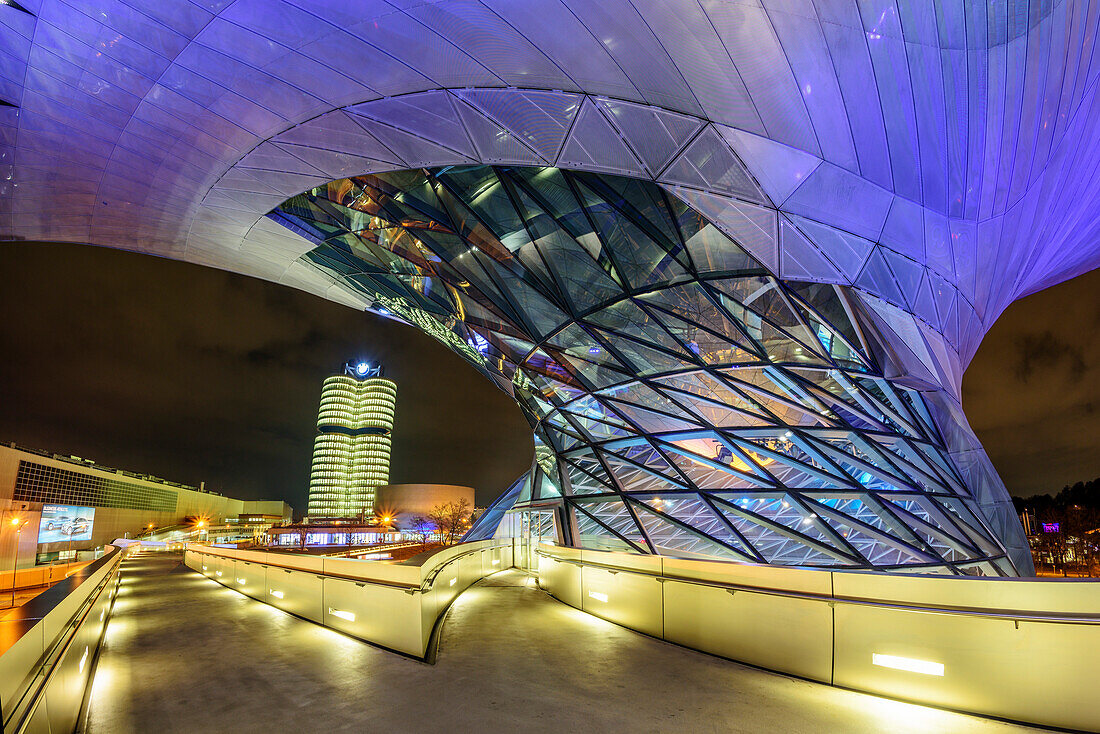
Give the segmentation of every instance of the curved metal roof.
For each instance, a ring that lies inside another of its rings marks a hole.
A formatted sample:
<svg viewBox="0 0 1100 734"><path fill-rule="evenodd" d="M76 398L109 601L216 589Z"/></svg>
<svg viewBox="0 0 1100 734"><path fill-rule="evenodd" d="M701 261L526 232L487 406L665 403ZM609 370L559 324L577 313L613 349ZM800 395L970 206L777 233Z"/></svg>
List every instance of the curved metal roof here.
<svg viewBox="0 0 1100 734"><path fill-rule="evenodd" d="M236 270L358 305L354 297L294 261L310 246L262 217L282 200L327 179L381 170L462 162L512 162L622 173L660 181L733 233L759 228L753 253L785 277L851 284L904 308L944 334L964 367L990 323L1014 299L1098 266L1097 221L1096 6L1085 3L909 3L892 0L767 0L763 3L672 0L451 0L421 2L266 0L24 0L0 6L0 172L0 239L73 241L131 249Z"/></svg>

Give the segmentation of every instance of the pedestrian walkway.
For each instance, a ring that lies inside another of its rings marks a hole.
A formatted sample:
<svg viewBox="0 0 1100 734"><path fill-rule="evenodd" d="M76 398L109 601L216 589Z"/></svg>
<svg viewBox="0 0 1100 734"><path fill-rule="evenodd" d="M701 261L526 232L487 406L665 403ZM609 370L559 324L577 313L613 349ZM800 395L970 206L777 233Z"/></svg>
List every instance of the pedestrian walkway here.
<svg viewBox="0 0 1100 734"><path fill-rule="evenodd" d="M436 664L431 665L388 652L295 617L230 590L184 567L178 555L144 554L125 561L121 587L94 679L86 725L88 734L244 732L315 732L556 732L746 732L826 734L962 732L988 734L1039 730L855 693L763 671L651 639L561 604L539 590L531 577L513 569L487 578L461 595L452 607L442 630Z"/></svg>

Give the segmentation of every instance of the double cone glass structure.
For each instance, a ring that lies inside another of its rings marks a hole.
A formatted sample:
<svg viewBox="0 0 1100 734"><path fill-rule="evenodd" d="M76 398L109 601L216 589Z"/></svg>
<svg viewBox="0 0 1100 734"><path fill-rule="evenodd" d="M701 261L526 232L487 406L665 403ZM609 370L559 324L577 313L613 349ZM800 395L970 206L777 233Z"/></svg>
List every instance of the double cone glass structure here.
<svg viewBox="0 0 1100 734"><path fill-rule="evenodd" d="M311 518L344 518L373 514L377 488L389 482L391 438L395 418L396 385L393 381L377 376L362 378L349 369L346 374L326 378L322 388L310 480L308 514Z"/></svg>
<svg viewBox="0 0 1100 734"><path fill-rule="evenodd" d="M316 245L301 258L374 304L376 312L418 326L454 350L515 397L535 432L536 454L530 471L509 490L506 504L556 508L566 542L580 547L760 563L953 574L1015 575L1022 560L1006 552L1005 538L1019 533L979 491L977 474L957 461L968 449L965 422L941 387L912 378L882 331L883 317L847 286L779 278L735 238L665 187L640 179L547 167L471 165L400 171L333 181L287 200L268 216ZM747 214L740 233L775 237Z"/></svg>

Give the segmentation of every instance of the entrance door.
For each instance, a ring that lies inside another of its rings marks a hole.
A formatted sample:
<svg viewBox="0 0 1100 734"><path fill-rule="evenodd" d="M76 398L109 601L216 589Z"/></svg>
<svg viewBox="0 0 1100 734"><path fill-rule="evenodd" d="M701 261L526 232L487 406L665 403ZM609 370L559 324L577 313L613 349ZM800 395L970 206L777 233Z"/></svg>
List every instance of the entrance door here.
<svg viewBox="0 0 1100 734"><path fill-rule="evenodd" d="M520 552L516 565L529 572L537 573L538 567L537 547L540 542L554 542L557 536L553 511L541 510L523 510L521 519Z"/></svg>

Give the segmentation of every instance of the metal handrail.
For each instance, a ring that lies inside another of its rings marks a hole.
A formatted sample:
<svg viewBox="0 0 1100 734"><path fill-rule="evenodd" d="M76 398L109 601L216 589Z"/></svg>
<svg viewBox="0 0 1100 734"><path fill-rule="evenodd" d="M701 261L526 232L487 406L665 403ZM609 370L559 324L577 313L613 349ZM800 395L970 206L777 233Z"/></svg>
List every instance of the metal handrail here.
<svg viewBox="0 0 1100 734"><path fill-rule="evenodd" d="M453 562L472 553L481 551L486 548L477 548L468 550L453 557L432 570L421 584L413 584L396 581L366 578L344 574L285 566L277 563L253 561L225 556L201 550L197 548L189 548L191 552L248 563L253 563L265 567L273 567L288 571L295 571L314 574L320 578L330 578L401 589L411 593L427 593L431 589L435 579L442 570Z"/></svg>
<svg viewBox="0 0 1100 734"><path fill-rule="evenodd" d="M423 594L431 590L435 580L445 567L456 561L473 553L487 549L485 548L475 548L456 555L432 570L424 580L420 588ZM504 542L498 545L488 546L491 547L499 547L504 545Z"/></svg>
<svg viewBox="0 0 1100 734"><path fill-rule="evenodd" d="M841 603L931 614L972 616L973 617L1044 623L1058 623L1088 625L1100 625L1100 614L1093 615L1061 614L1039 614L1032 612L1017 612L1010 610L985 610L969 607L934 606L902 602L886 602L877 600L823 593L793 591L729 582L713 581L637 569L628 569L618 566L585 560L558 557L536 548L536 554L559 562L602 569L614 573L628 573L652 577L661 582L669 581L723 589L733 592L743 592L824 602L833 605Z"/></svg>

